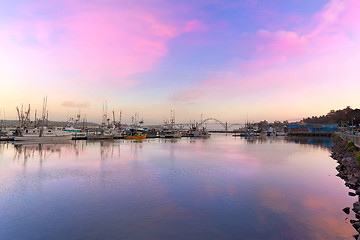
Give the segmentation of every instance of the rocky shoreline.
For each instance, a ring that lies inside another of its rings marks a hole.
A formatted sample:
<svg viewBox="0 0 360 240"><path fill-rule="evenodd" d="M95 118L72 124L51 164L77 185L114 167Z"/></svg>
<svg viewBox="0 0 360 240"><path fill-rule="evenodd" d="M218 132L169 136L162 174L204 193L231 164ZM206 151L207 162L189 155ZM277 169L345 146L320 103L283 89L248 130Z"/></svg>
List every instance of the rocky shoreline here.
<svg viewBox="0 0 360 240"><path fill-rule="evenodd" d="M357 148L353 148L349 152L349 141L341 138L338 134L332 137L334 144L331 150L331 157L337 161L339 165L336 168L338 172L337 176L341 178L345 181L345 185L351 189L355 190L355 192L349 192L349 196L358 196L357 201L353 205L352 209L355 213L356 220L350 220L350 222L356 231L360 233L360 164L357 162L356 157L358 150ZM347 207L342 210L347 214L351 213L350 212L350 208ZM355 239L360 240L359 234L354 235Z"/></svg>

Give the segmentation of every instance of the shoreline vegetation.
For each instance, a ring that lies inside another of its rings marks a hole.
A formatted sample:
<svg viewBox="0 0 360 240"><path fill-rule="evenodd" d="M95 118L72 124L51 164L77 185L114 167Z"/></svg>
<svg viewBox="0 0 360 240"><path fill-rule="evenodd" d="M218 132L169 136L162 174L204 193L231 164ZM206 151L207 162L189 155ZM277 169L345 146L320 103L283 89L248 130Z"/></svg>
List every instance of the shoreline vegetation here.
<svg viewBox="0 0 360 240"><path fill-rule="evenodd" d="M339 134L333 134L332 138L334 145L331 150L331 157L336 160L339 165L336 168L338 172L337 176L345 181L345 185L350 189L355 190L355 192L351 191L349 193L350 196L358 196L357 201L353 203L353 207L352 210L355 214L356 220L350 220L350 222L357 232L360 233L360 153L359 148L355 146L353 142L346 139L341 138ZM350 212L350 207L346 207L342 210L347 214L351 213ZM360 240L359 234L355 235L354 234L354 238Z"/></svg>

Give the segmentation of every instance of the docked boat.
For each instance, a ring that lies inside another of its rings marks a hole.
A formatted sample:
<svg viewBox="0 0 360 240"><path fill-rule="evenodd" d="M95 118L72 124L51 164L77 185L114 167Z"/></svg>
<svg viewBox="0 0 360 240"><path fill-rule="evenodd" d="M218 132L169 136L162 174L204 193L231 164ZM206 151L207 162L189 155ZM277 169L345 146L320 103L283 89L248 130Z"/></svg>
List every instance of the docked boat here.
<svg viewBox="0 0 360 240"><path fill-rule="evenodd" d="M87 132L85 132L80 129L79 129L72 127L65 127L64 130L66 132L68 132L72 134L72 139L75 140L86 140L87 138Z"/></svg>
<svg viewBox="0 0 360 240"><path fill-rule="evenodd" d="M202 129L198 129L198 128L194 126L189 132L186 136L190 137L203 138L209 138L211 135L205 128L204 126Z"/></svg>
<svg viewBox="0 0 360 240"><path fill-rule="evenodd" d="M28 129L24 130L21 134L14 136L14 141L27 141L43 143L44 142L64 141L71 140L72 138L72 134L68 132L58 130L48 129L45 126L44 128L40 128Z"/></svg>
<svg viewBox="0 0 360 240"><path fill-rule="evenodd" d="M131 140L146 139L146 134L141 134L143 133L139 131L135 131L135 129L130 129L130 131L126 131L124 137L124 139Z"/></svg>
<svg viewBox="0 0 360 240"><path fill-rule="evenodd" d="M13 136L10 136L8 132L0 130L0 141L11 141L13 140Z"/></svg>
<svg viewBox="0 0 360 240"><path fill-rule="evenodd" d="M87 135L87 139L90 140L97 140L110 139L114 139L114 134L110 132L104 131L99 132L90 133Z"/></svg>
<svg viewBox="0 0 360 240"><path fill-rule="evenodd" d="M161 137L159 138L181 138L182 136L182 135L179 131L175 130L165 130L161 132L160 132L159 136Z"/></svg>
<svg viewBox="0 0 360 240"><path fill-rule="evenodd" d="M145 135L139 134L141 135L132 135L134 136L130 135L126 135L125 134L124 139L129 140L135 140L146 139L146 135Z"/></svg>
<svg viewBox="0 0 360 240"><path fill-rule="evenodd" d="M206 131L196 131L193 133L193 137L206 138L208 138L212 135L210 134Z"/></svg>

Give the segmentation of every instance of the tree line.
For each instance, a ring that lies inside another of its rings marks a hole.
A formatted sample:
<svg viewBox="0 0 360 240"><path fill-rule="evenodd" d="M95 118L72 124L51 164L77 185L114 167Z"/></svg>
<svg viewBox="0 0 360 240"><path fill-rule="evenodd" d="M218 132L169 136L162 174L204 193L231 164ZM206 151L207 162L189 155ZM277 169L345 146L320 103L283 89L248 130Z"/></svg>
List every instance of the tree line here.
<svg viewBox="0 0 360 240"><path fill-rule="evenodd" d="M352 123L357 126L360 122L360 109L353 109L349 106L347 106L347 107L341 110L331 110L328 114L317 117L319 116L314 116L306 118L303 119L303 122L311 124L339 124L339 126L344 125L351 125Z"/></svg>

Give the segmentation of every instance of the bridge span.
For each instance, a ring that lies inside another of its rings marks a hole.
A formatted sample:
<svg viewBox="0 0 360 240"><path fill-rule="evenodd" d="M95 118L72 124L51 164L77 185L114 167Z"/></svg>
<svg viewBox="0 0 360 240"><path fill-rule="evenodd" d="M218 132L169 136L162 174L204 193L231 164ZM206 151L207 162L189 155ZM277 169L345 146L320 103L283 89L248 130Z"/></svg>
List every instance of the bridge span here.
<svg viewBox="0 0 360 240"><path fill-rule="evenodd" d="M234 123L224 122L214 118L208 118L198 122L189 123L183 124L184 123L174 124L177 126L181 128L188 127L190 128L194 126L196 127L200 127L204 125L204 124L211 123L220 125L225 131L229 131L232 127L239 126L237 127L242 127L246 124L242 123Z"/></svg>

